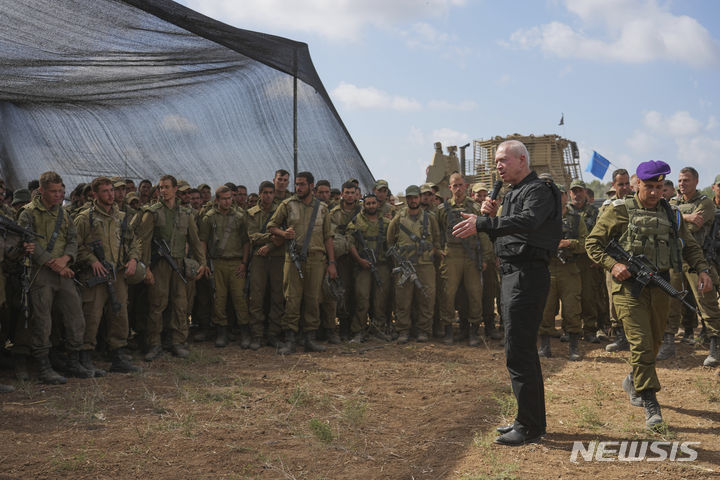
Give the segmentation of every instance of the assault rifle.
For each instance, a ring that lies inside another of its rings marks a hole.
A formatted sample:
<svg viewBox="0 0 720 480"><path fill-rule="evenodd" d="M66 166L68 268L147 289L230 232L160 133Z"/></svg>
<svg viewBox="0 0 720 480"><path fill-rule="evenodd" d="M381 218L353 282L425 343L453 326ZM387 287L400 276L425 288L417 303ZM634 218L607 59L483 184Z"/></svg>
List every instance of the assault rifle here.
<svg viewBox="0 0 720 480"><path fill-rule="evenodd" d="M90 278L85 282L85 287L90 288L105 283L107 287L108 293L110 298L112 311L116 314L120 313L121 309L121 305L118 299L114 284L116 277L116 272L115 267L106 260L105 253L101 239L88 243L93 253L98 260L107 271L105 275L94 276Z"/></svg>
<svg viewBox="0 0 720 480"><path fill-rule="evenodd" d="M187 284L187 280L184 276L180 268L174 258L172 257L170 249L165 240L159 240L154 237L152 241L156 248L157 258L161 258L166 260L170 266L172 270L176 272L180 277L184 284Z"/></svg>
<svg viewBox="0 0 720 480"><path fill-rule="evenodd" d="M304 277L302 269L301 262L305 259L302 259L298 247L297 243L295 238L292 238L288 244L288 251L290 258L291 262L293 262L298 272L300 278L303 279Z"/></svg>
<svg viewBox="0 0 720 480"><path fill-rule="evenodd" d="M621 247L619 243L613 239L608 244L605 248L605 252L616 261L626 265L632 276L634 283L631 289L632 296L636 298L640 296L642 289L647 286L653 286L657 287L670 296L679 300L687 307L699 315L698 309L684 298L688 291L678 291L666 280L658 274L657 268L643 255L632 255Z"/></svg>
<svg viewBox="0 0 720 480"><path fill-rule="evenodd" d="M420 281L416 270L412 263L408 259L401 255L396 245L395 245L387 250L386 254L394 259L397 265L392 271L393 274L400 274L397 283L398 286L404 285L408 281L412 281L418 289L419 289L428 297L427 289Z"/></svg>
<svg viewBox="0 0 720 480"><path fill-rule="evenodd" d="M44 236L33 232L29 227L22 227L11 219L0 214L0 231L4 235L11 233L20 236L23 243L33 243L36 238L45 238ZM23 269L21 277L21 307L25 320L25 327L27 328L30 311L29 295L30 285L30 272L32 265L30 255L26 253L23 260Z"/></svg>
<svg viewBox="0 0 720 480"><path fill-rule="evenodd" d="M377 262L375 251L369 248L367 244L363 234L359 230L355 230L353 234L361 246L361 250L362 251L358 252L361 257L370 262L370 267L369 269L377 285L381 287L381 280L378 274L376 266Z"/></svg>

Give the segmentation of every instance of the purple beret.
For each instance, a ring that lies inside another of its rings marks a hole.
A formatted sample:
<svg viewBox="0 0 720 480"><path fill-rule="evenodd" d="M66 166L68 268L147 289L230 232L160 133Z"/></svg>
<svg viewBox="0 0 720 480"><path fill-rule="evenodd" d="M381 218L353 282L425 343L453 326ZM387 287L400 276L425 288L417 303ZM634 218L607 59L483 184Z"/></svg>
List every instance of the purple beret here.
<svg viewBox="0 0 720 480"><path fill-rule="evenodd" d="M661 181L665 179L665 176L671 172L670 166L666 163L662 161L658 161L650 160L639 164L636 171L638 178L642 180Z"/></svg>

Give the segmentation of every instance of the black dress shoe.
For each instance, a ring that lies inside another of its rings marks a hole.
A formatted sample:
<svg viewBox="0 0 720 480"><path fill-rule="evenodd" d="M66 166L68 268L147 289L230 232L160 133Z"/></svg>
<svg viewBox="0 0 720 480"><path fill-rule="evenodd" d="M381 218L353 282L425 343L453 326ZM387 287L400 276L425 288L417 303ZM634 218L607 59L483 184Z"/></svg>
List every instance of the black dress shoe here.
<svg viewBox="0 0 720 480"><path fill-rule="evenodd" d="M542 435L527 435L523 434L518 431L513 429L507 433L501 435L495 439L495 443L503 445L514 446L518 446L530 443L536 443L540 441Z"/></svg>
<svg viewBox="0 0 720 480"><path fill-rule="evenodd" d="M510 424L506 425L500 426L496 428L496 431L500 433L500 434L504 434L509 432L513 430L514 426L513 424Z"/></svg>

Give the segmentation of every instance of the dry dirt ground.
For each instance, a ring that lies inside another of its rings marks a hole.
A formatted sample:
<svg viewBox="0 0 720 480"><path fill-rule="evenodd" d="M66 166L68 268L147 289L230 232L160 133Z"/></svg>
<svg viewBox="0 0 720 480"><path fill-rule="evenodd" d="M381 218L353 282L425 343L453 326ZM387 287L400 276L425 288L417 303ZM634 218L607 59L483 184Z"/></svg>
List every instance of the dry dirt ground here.
<svg viewBox="0 0 720 480"><path fill-rule="evenodd" d="M658 372L665 388L658 394L670 431L663 435L645 433L643 409L630 406L619 384L628 370L624 354L608 354L601 346L582 344L585 360L574 364L564 358L568 346L553 339L554 358L543 360L548 414L548 435L541 444L507 448L492 444L494 427L512 419L514 408L501 345L497 341L477 349L459 345L448 347L436 342L401 346L374 341L358 346L337 346L321 354L276 355L269 347L256 352L240 350L235 343L221 351L210 344L194 345L190 359L181 360L166 356L145 367L144 373L87 380L71 379L64 387L14 383L18 391L0 397L0 479L12 478L333 479L551 479L601 477L605 480L635 478L712 478L720 476L720 445L716 433L720 425L720 388L715 370L700 367L707 350L679 344L677 358L663 363ZM694 441L699 458L692 462L570 462L572 442L642 440ZM12 383L11 371L0 371L0 383Z"/></svg>

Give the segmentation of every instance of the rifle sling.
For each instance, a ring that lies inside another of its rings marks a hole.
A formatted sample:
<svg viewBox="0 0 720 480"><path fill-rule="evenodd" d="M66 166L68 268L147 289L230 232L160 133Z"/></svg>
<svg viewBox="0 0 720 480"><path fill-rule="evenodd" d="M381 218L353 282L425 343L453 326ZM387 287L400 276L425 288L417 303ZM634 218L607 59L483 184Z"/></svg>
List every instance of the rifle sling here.
<svg viewBox="0 0 720 480"><path fill-rule="evenodd" d="M58 210L57 219L54 230L48 243L46 249L48 253L51 253L53 249L60 232L60 229L63 222L63 215L64 211L62 207L58 205Z"/></svg>

